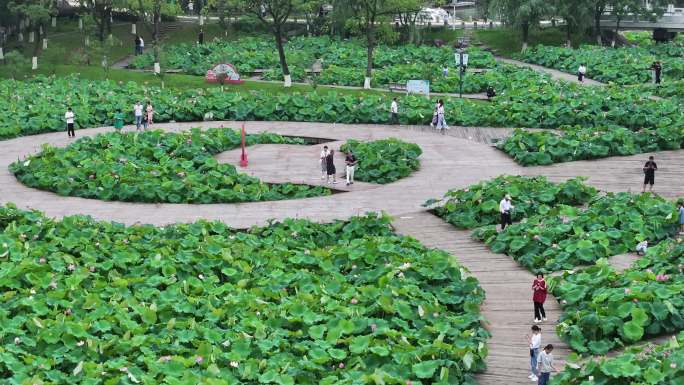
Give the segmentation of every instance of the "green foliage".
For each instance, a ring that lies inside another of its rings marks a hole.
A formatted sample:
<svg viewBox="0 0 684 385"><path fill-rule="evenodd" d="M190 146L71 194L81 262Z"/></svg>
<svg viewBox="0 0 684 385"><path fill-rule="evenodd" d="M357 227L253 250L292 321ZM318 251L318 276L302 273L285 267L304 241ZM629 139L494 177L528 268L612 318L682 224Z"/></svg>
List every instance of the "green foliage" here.
<svg viewBox="0 0 684 385"><path fill-rule="evenodd" d="M347 141L340 149L343 152L352 151L356 157L358 162L355 172L355 179L361 181L382 184L390 183L408 176L414 171L419 169L420 165L418 158L422 152L419 146L413 143L408 143L395 138L391 138L368 142L361 142L354 140Z"/></svg>
<svg viewBox="0 0 684 385"><path fill-rule="evenodd" d="M566 365L564 371L555 377L551 384L557 385L586 384L646 384L650 385L663 384L681 384L684 380L684 369L682 364L684 360L684 333L680 333L678 336L670 338L666 343L659 345L648 344L629 348L623 353L615 357L603 358L596 360L579 361L578 357L571 355L570 359L574 365Z"/></svg>
<svg viewBox="0 0 684 385"><path fill-rule="evenodd" d="M328 188L288 184L267 184L240 172L231 164L220 164L211 156L217 153L239 147L241 142L241 133L235 130L214 128L205 131L197 129L182 133L165 133L161 131L137 133L111 133L82 138L64 148L44 147L42 152L11 164L10 169L21 182L29 186L55 192L61 195L100 199L139 202L198 203L228 203L302 198L331 194ZM271 143L292 143L303 144L302 140L292 139L273 134L259 134L246 136L246 144Z"/></svg>
<svg viewBox="0 0 684 385"><path fill-rule="evenodd" d="M480 229L475 233L476 237L484 241L495 252L506 253L530 270L547 272L573 268L579 265L591 264L602 258L633 251L639 240L645 239L652 243L666 239L675 232L676 209L673 203L651 194L610 193L603 197L597 198L585 209L561 205L552 208L546 213L530 217L499 232L492 226Z"/></svg>
<svg viewBox="0 0 684 385"><path fill-rule="evenodd" d="M500 219L499 202L507 194L511 195L513 204L515 208L512 213L512 220L517 221L536 215L549 213L552 207L560 204L577 206L584 204L596 196L598 190L583 183L585 178L576 178L557 184L549 182L545 177L500 176L496 178L473 185L465 189L448 191L441 200L430 200L425 205L436 205L435 210L436 214L453 225L460 228L469 229L498 223Z"/></svg>
<svg viewBox="0 0 684 385"><path fill-rule="evenodd" d="M515 130L513 134L497 144L498 148L510 155L519 163L524 166L539 165L545 165L554 163L602 158L606 157L631 155L641 153L681 149L684 145L684 129L680 126L671 125L659 127L655 129L643 129L636 131L617 126L595 127L565 126L560 128L561 132L547 131L537 131L533 132L520 129Z"/></svg>
<svg viewBox="0 0 684 385"><path fill-rule="evenodd" d="M231 230L219 221L165 226L125 226L78 216L56 221L39 214L8 207L0 209L0 235L1 275L4 351L0 353L4 378L11 383L94 384L246 384L269 383L314 385L362 381L381 383L435 383L446 380L461 384L474 384L472 372L484 369L486 333L478 310L485 296L476 279L469 277L447 252L422 247L416 240L392 234L388 218L370 215L325 225L295 219L245 231Z"/></svg>
<svg viewBox="0 0 684 385"><path fill-rule="evenodd" d="M562 276L555 278L554 295L562 301L563 313L558 329L559 334L577 351L581 353L605 354L608 350L658 335L675 332L684 329L684 286L681 282L684 278L684 246L680 240L669 240L649 249L647 255L636 261L631 268L619 274L604 261L600 261L597 265L573 274L566 272Z"/></svg>
<svg viewBox="0 0 684 385"><path fill-rule="evenodd" d="M636 84L650 82L652 78L650 67L654 61L659 60L663 63L663 75L668 78L679 79L684 76L684 61L681 57L684 52L684 47L675 43L666 43L645 47L625 47L615 48L584 45L578 49L546 46L540 45L519 55L522 60L576 74L579 64L584 63L587 67L587 76L593 79L604 82L612 82L619 85Z"/></svg>

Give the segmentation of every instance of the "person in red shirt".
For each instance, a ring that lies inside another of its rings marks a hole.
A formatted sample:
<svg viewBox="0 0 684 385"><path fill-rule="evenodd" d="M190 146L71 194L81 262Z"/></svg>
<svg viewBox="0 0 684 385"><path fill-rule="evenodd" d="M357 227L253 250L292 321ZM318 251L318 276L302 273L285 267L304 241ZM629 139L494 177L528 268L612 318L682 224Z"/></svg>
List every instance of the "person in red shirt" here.
<svg viewBox="0 0 684 385"><path fill-rule="evenodd" d="M534 281L532 286L533 294L534 310L535 316L534 322L537 323L547 320L545 312L543 305L546 299L547 293L547 286L544 277L543 273L538 273Z"/></svg>

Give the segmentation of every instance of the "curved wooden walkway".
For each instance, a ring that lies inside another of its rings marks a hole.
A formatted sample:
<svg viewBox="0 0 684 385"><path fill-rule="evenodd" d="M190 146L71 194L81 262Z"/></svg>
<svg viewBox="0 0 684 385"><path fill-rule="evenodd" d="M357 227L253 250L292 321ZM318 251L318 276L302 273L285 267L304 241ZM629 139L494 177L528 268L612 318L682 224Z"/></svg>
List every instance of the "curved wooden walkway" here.
<svg viewBox="0 0 684 385"><path fill-rule="evenodd" d="M487 295L483 310L492 338L489 343L488 370L477 377L480 384L521 384L532 383L527 379L529 360L524 336L528 331L533 317L530 301L532 275L506 255L492 253L481 243L471 240L469 232L458 230L426 211L421 205L426 199L442 196L448 189L459 188L503 174L547 175L553 180L561 180L580 175L588 176L590 184L609 191L638 190L643 176L640 170L648 154L583 162L574 162L542 167L523 168L487 143L507 134L509 129L466 128L454 127L445 136L421 126L403 126L343 125L287 122L247 122L248 132L269 131L287 135L328 138L337 142L352 138L366 140L396 137L419 144L423 150L420 170L396 183L382 186L355 184L348 192L327 197L282 201L235 204L190 205L184 204L145 204L102 201L62 196L22 186L6 168L11 162L38 151L44 142L58 147L67 145L70 140L62 132L23 137L0 142L0 202L15 202L20 207L40 209L50 216L88 214L99 219L129 223L145 223L162 224L193 221L200 218L222 220L232 227L241 228L265 223L272 218L302 217L322 222L344 218L369 211L385 211L395 217L394 225L399 233L412 236L429 246L443 249L451 253L479 280ZM319 147L302 146L289 163L280 161L283 149L277 145L251 149L255 155L248 171L266 180L285 180L289 177L305 181L310 172L312 184L319 183L318 155ZM658 169L656 191L668 197L679 196L684 185L684 150L657 153ZM556 356L561 362L569 349L557 339L553 322L561 315L557 303L550 297L547 302L548 322L542 325L544 342L557 345ZM203 122L159 124L154 127L176 132L191 127L240 126L235 122ZM77 131L77 136L92 135L112 129L97 128ZM235 155L228 152L217 156L220 160L230 162ZM627 263L632 257L616 258L616 263ZM310 162L300 158L311 156Z"/></svg>
<svg viewBox="0 0 684 385"><path fill-rule="evenodd" d="M532 69L538 72L548 74L554 79L585 85L594 86L604 86L604 83L594 80L585 77L584 82L579 82L576 74L572 74L562 71L513 59L505 58L497 56L496 60L500 62L526 68Z"/></svg>

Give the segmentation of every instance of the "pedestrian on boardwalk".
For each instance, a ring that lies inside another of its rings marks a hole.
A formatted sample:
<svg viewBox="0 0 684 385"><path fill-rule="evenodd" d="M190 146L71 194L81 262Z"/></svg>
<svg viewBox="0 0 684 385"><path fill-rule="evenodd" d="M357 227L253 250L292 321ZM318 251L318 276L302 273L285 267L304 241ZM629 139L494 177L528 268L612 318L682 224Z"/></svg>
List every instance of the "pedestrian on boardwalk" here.
<svg viewBox="0 0 684 385"><path fill-rule="evenodd" d="M394 125L399 123L398 118L398 104L397 99L398 98L394 97L391 103L391 108L390 106L391 113L390 120L390 124Z"/></svg>
<svg viewBox="0 0 684 385"><path fill-rule="evenodd" d="M652 64L651 69L653 72L653 80L656 85L660 84L661 82L662 65L660 61L656 61Z"/></svg>
<svg viewBox="0 0 684 385"><path fill-rule="evenodd" d="M678 203L678 209L679 219L680 231L679 229L680 234L684 234L684 202L680 201Z"/></svg>
<svg viewBox="0 0 684 385"><path fill-rule="evenodd" d="M654 183L655 176L655 172L658 168L654 160L654 156L649 156L649 160L644 164L643 171L645 175L642 193L646 191L647 184L649 186L649 191L652 192Z"/></svg>
<svg viewBox="0 0 684 385"><path fill-rule="evenodd" d="M75 119L75 115L71 107L68 107L66 112L64 116L66 124L67 129L68 137L75 137L74 124Z"/></svg>
<svg viewBox="0 0 684 385"><path fill-rule="evenodd" d="M511 203L511 196L507 193L504 198L500 202L499 206L501 217L501 230L503 231L507 225L512 225L511 210L515 207Z"/></svg>
<svg viewBox="0 0 684 385"><path fill-rule="evenodd" d="M354 179L355 167L357 163L357 159L356 158L350 149L347 153L345 158L346 170L346 185L348 186L354 183Z"/></svg>
<svg viewBox="0 0 684 385"><path fill-rule="evenodd" d="M539 373L537 369L537 360L540 352L541 346L541 328L535 324L531 328L531 334L525 335L529 345L530 355L530 367L531 373L528 377L533 381L537 381Z"/></svg>
<svg viewBox="0 0 684 385"><path fill-rule="evenodd" d="M437 129L441 130L443 135L444 133L446 132L444 131L449 129L445 120L445 111L444 104L443 100L440 99L438 102L437 115Z"/></svg>
<svg viewBox="0 0 684 385"><path fill-rule="evenodd" d="M134 110L134 115L136 127L136 130L140 130L143 120L143 106L141 102L137 101L133 108Z"/></svg>
<svg viewBox="0 0 684 385"><path fill-rule="evenodd" d="M147 103L146 110L145 108L146 122L145 129L153 124L154 109L151 103L148 99Z"/></svg>
<svg viewBox="0 0 684 385"><path fill-rule="evenodd" d="M534 322L537 323L547 320L545 312L543 305L546 299L547 293L547 286L544 277L543 273L538 273L534 281L532 286L533 294L534 312L535 316Z"/></svg>
<svg viewBox="0 0 684 385"><path fill-rule="evenodd" d="M114 116L113 126L117 132L121 132L122 129L124 124L124 115L121 110L122 109L118 109Z"/></svg>
<svg viewBox="0 0 684 385"><path fill-rule="evenodd" d="M584 63L581 63L578 69L578 81L582 83L586 74L587 69Z"/></svg>
<svg viewBox="0 0 684 385"><path fill-rule="evenodd" d="M141 48L141 39L139 35L136 35L134 40L135 48L135 49L134 53L136 57L142 53Z"/></svg>
<svg viewBox="0 0 684 385"><path fill-rule="evenodd" d="M644 241L639 242L636 247L635 249L638 256L644 255L647 253L648 247L648 241L646 240L642 240Z"/></svg>
<svg viewBox="0 0 684 385"><path fill-rule="evenodd" d="M327 183L337 184L336 177L336 169L334 163L334 150L331 149L326 157L326 164L327 180L326 178ZM332 181L331 179L332 176Z"/></svg>
<svg viewBox="0 0 684 385"><path fill-rule="evenodd" d="M551 371L558 371L554 365L554 359L552 353L554 348L552 344L547 344L544 348L540 353L537 360L538 366L539 377L538 381L538 385L547 385L550 380L550 375Z"/></svg>
<svg viewBox="0 0 684 385"><path fill-rule="evenodd" d="M204 34L203 29L200 29L198 36L198 43L199 45L203 45L204 43Z"/></svg>
<svg viewBox="0 0 684 385"><path fill-rule="evenodd" d="M326 179L327 175L327 164L328 146L324 146L320 154L320 162L322 175L321 176L321 180Z"/></svg>
<svg viewBox="0 0 684 385"><path fill-rule="evenodd" d="M430 125L431 128L436 128L438 121L438 115L439 105L439 101L437 101L434 108L433 112L433 116Z"/></svg>

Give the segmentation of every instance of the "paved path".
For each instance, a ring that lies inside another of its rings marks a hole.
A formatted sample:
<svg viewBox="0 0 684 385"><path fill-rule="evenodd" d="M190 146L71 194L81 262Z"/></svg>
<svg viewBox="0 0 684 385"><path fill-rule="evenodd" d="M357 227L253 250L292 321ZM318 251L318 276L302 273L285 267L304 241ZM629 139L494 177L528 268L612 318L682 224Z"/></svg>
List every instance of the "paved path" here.
<svg viewBox="0 0 684 385"><path fill-rule="evenodd" d="M514 163L512 159L489 144L492 140L507 134L511 129L468 128L454 127L445 136L422 126L351 125L285 122L247 122L248 132L269 131L287 135L329 138L334 148L349 138L368 140L396 137L419 144L423 150L420 170L397 182L387 185L354 184L347 192L330 197L321 197L298 200L236 204L191 205L187 204L142 204L104 201L58 196L52 193L29 188L19 183L6 169L10 163L30 153L38 152L44 142L58 147L67 145L70 141L62 132L23 137L0 142L0 201L41 210L50 216L88 214L100 219L113 220L129 224L139 222L158 224L193 221L200 218L221 220L236 228L264 224L271 218L303 217L322 222L345 218L368 211L385 211L396 218L394 224L400 233L412 236L429 246L441 248L450 252L479 279L488 296L482 309L492 336L489 345L488 371L478 376L480 384L520 384L531 383L526 377L528 364L524 335L529 328L532 317L530 302L532 275L506 255L492 253L481 243L471 240L469 232L460 231L424 210L422 203L429 198L441 197L448 189L459 188L503 174L524 175L547 175L553 180L562 180L579 175L586 175L590 184L609 191L624 191L631 187L639 188L642 176L641 169L647 155L565 163L551 166L523 168ZM282 181L292 178L312 184L317 183L319 146L288 147L265 145L250 148L251 165L246 171L263 178ZM656 190L669 198L681 195L684 172L684 151L658 152L656 159L660 167L656 180ZM557 303L551 298L547 303L549 321L544 327L544 343L553 343L559 347L555 355L561 360L569 350L555 336L552 323L560 314ZM191 127L240 126L237 122L160 123L154 127L176 132ZM236 162L237 152L233 151L217 155L220 161ZM112 128L77 130L78 137L108 131Z"/></svg>
<svg viewBox="0 0 684 385"><path fill-rule="evenodd" d="M428 247L440 248L450 253L478 279L486 294L486 299L481 311L487 321L486 326L492 335L488 343L489 353L487 360L488 371L477 376L479 385L529 384L529 351L524 335L529 332L533 320L532 289L533 275L506 255L492 253L483 243L471 239L469 231L458 230L443 220L425 211L406 214L394 220L393 224L399 233L412 236ZM545 305L548 321L541 324L543 344L551 343L555 346L554 354L561 368L565 356L570 352L566 344L562 343L555 333L555 322L561 313L558 302L550 294Z"/></svg>
<svg viewBox="0 0 684 385"><path fill-rule="evenodd" d="M562 80L576 83L586 85L599 86L603 86L606 84L585 77L584 82L579 82L576 75L550 68L521 61L497 56L496 59L497 61L513 65L520 67L524 67L532 69L538 72L549 74L553 79Z"/></svg>

